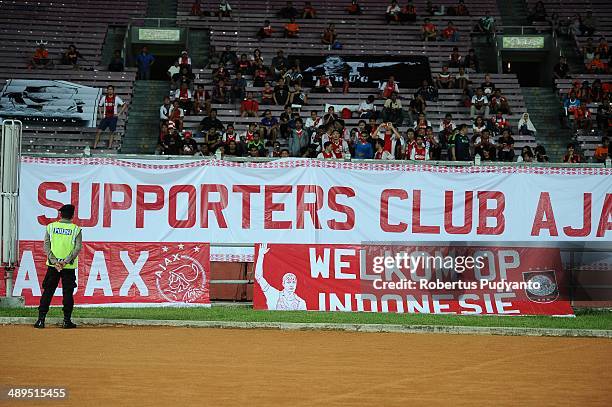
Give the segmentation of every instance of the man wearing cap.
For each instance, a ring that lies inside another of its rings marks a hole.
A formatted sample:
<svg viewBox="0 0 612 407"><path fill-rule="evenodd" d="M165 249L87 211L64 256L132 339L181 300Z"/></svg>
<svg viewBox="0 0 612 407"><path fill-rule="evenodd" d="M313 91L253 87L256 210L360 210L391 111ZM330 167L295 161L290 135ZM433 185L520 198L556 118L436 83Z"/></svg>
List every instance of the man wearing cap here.
<svg viewBox="0 0 612 407"><path fill-rule="evenodd" d="M82 237L81 228L72 223L75 210L74 205L64 205L59 210L61 220L47 224L44 242L44 249L47 256L46 262L48 269L42 284L44 290L39 304L39 316L34 326L36 328L44 328L46 316L53 296L61 278L62 283L63 305L64 320L61 326L66 329L77 328L71 320L71 316L74 305L73 291L76 286L76 271L78 264L78 255L82 247Z"/></svg>

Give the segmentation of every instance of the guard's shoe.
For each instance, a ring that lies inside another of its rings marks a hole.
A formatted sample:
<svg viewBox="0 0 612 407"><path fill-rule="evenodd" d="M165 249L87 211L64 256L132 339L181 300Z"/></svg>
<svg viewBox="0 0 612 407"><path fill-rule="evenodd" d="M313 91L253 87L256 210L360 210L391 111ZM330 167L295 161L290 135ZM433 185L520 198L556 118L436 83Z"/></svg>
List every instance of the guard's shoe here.
<svg viewBox="0 0 612 407"><path fill-rule="evenodd" d="M77 327L78 326L71 321L69 320L64 320L62 324L62 328L65 329L72 329Z"/></svg>
<svg viewBox="0 0 612 407"><path fill-rule="evenodd" d="M43 318L39 318L34 325L35 328L41 329L45 328L45 319Z"/></svg>

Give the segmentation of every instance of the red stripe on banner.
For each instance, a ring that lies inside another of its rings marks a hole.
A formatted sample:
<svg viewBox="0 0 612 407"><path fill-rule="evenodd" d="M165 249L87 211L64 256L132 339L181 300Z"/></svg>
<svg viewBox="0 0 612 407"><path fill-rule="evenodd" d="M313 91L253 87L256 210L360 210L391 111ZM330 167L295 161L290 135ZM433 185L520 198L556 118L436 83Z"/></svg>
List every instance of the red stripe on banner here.
<svg viewBox="0 0 612 407"><path fill-rule="evenodd" d="M347 311L452 314L529 315L574 315L568 297L566 275L562 269L559 249L516 247L467 247L374 245L370 246L340 245L276 245L256 246L254 309L289 310Z"/></svg>
<svg viewBox="0 0 612 407"><path fill-rule="evenodd" d="M147 304L206 305L210 304L209 280L210 276L210 248L208 243L177 242L167 243L102 242L85 242L79 257L79 266L77 276L77 285L74 296L76 305L95 304ZM25 296L26 305L32 306L38 305L42 291L42 283L47 272L46 259L41 241L20 241L20 267L15 271L13 296ZM52 305L61 305L61 287L52 300ZM0 291L5 291L3 278Z"/></svg>

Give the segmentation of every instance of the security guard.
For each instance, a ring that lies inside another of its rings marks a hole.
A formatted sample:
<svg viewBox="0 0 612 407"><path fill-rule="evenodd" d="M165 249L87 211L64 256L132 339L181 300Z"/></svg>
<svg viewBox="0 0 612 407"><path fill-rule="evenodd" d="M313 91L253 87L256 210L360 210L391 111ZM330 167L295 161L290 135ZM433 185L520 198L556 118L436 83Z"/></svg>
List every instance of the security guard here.
<svg viewBox="0 0 612 407"><path fill-rule="evenodd" d="M82 239L81 228L72 223L75 210L74 205L64 205L58 210L62 219L47 225L44 243L44 249L47 256L47 263L48 269L42 285L44 290L40 302L38 319L34 326L36 328L45 328L45 318L55 291L61 277L62 283L64 320L61 326L66 329L77 328L71 320L71 316L74 305L73 291L76 286L76 276L75 272L78 265L78 255L82 246Z"/></svg>

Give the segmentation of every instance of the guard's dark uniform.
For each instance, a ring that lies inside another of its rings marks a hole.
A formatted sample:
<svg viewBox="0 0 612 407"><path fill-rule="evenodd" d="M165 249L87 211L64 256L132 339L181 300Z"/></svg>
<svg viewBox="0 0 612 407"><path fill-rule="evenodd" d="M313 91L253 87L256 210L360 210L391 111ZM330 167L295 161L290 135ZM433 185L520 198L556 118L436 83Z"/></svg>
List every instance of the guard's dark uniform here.
<svg viewBox="0 0 612 407"><path fill-rule="evenodd" d="M45 252L47 256L47 263L48 268L42 285L44 290L40 301L38 320L34 326L38 328L44 328L45 319L53 296L60 280L62 281L64 323L61 325L65 328L76 328L75 324L71 322L71 316L74 306L73 291L76 286L76 270L78 266L78 254L81 248L81 228L71 222L74 212L74 205L64 205L60 210L61 220L47 225L45 240Z"/></svg>

